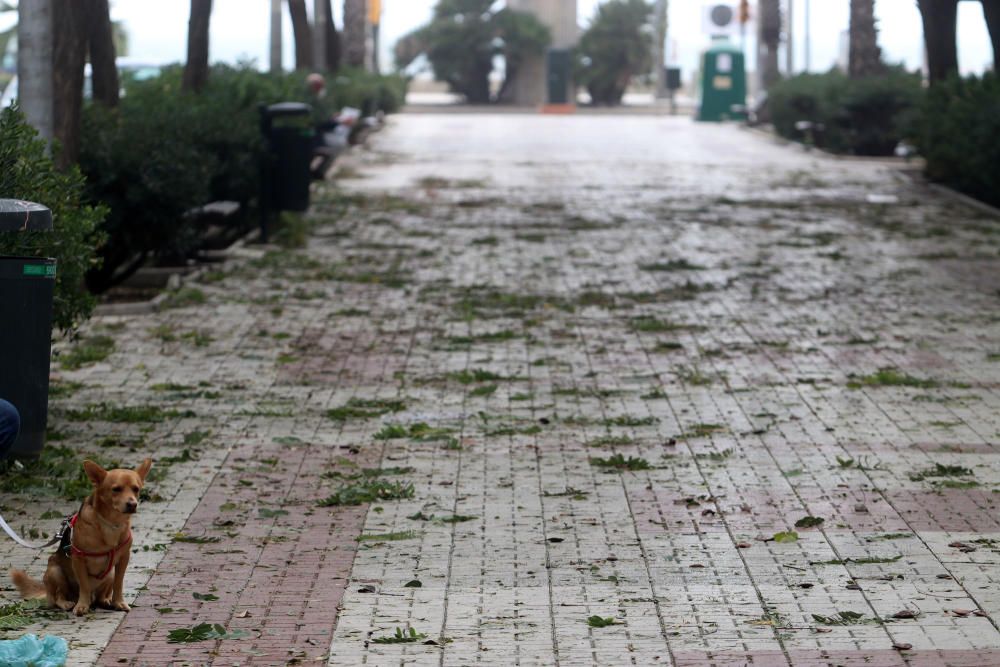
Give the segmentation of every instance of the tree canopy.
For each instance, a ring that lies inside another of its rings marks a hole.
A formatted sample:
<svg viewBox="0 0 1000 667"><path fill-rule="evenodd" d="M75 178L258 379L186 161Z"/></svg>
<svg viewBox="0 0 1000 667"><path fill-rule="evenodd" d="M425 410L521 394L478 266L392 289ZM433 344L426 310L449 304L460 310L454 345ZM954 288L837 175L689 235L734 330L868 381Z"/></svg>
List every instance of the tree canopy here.
<svg viewBox="0 0 1000 667"><path fill-rule="evenodd" d="M527 55L541 55L551 41L550 30L531 14L506 8L496 9L494 0L440 0L435 7L431 22L401 39L396 47L396 60L399 67L406 67L421 55L425 55L430 63L436 79L448 83L452 90L465 96L469 103L482 104L499 99L516 75L520 64ZM504 82L495 98L491 93L490 78L497 56L502 56L506 64Z"/></svg>
<svg viewBox="0 0 1000 667"><path fill-rule="evenodd" d="M653 26L649 23L654 8L645 0L610 0L598 6L591 24L581 37L578 49L577 81L587 88L594 104L609 105L619 105L633 76L648 72L652 65Z"/></svg>

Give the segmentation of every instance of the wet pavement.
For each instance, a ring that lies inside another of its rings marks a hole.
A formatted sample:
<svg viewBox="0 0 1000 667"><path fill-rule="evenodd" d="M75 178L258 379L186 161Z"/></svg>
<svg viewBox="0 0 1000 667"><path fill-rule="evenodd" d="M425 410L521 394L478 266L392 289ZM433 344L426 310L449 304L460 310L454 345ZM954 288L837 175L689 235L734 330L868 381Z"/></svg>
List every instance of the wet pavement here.
<svg viewBox="0 0 1000 667"><path fill-rule="evenodd" d="M891 165L827 158L731 126L697 125L679 117L400 115L317 194L306 248L248 247L174 296L172 307L153 315L94 318L83 334L113 341L108 358L59 371L51 421L66 461L86 455L133 464L153 452L157 472L135 524L136 550L127 580L134 611L46 619L30 628L71 638L71 664L84 665L355 665L1000 665L1000 516L1000 417L999 220L954 199L929 191ZM6 491L0 501L11 524L44 530L75 501ZM228 637L170 644L168 632L219 623ZM3 542L1 559L40 576L45 560ZM62 342L60 360L71 360L82 344Z"/></svg>

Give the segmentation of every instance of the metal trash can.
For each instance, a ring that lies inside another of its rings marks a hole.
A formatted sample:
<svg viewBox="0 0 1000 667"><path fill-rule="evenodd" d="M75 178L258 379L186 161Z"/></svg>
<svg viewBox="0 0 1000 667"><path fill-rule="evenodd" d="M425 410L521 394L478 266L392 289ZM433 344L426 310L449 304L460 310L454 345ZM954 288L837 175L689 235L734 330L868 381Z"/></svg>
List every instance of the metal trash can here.
<svg viewBox="0 0 1000 667"><path fill-rule="evenodd" d="M53 294L57 268L55 259L41 258L0 256L0 397L14 405L21 416L21 433L7 457L14 458L38 458L44 445L47 417L53 308ZM0 234L52 231L52 214L48 208L35 203L0 198Z"/></svg>
<svg viewBox="0 0 1000 667"><path fill-rule="evenodd" d="M261 129L267 146L265 163L262 168L261 208L265 211L306 211L309 206L309 188L311 181L310 167L315 141L315 130L312 125L311 108L308 104L285 102L260 107Z"/></svg>

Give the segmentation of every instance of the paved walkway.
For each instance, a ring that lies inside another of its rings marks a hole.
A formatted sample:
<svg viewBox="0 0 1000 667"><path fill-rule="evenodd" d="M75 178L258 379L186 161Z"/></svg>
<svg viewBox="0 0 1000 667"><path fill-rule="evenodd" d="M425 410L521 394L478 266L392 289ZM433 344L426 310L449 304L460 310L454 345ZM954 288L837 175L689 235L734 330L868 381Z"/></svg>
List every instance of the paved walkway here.
<svg viewBox="0 0 1000 667"><path fill-rule="evenodd" d="M100 612L79 620L58 615L32 628L71 637L73 665L516 665L1000 665L1000 456L1000 343L998 221L917 187L885 167L803 153L741 130L664 117L403 116L345 167L340 185L318 195L313 234L304 250L253 249L177 296L175 307L151 316L95 319L85 332L116 343L108 359L60 372L52 422L67 461L85 454L132 464L154 451L156 476L136 523L137 549L126 585L136 603L130 615ZM4 492L0 502L13 523L46 529L73 501ZM213 622L242 637L168 644L168 632ZM40 575L44 561L4 542L0 559Z"/></svg>

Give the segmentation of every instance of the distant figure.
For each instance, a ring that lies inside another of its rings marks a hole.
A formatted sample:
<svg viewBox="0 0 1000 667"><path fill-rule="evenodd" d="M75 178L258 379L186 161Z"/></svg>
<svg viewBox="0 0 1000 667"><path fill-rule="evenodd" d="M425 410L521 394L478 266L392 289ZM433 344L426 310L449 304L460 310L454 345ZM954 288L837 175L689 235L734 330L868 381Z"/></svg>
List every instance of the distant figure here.
<svg viewBox="0 0 1000 667"><path fill-rule="evenodd" d="M4 400L0 399L0 458L5 457L12 447L19 434L21 423L19 414L15 407L10 403Z"/></svg>
<svg viewBox="0 0 1000 667"><path fill-rule="evenodd" d="M323 75L315 72L309 74L306 78L306 84L309 94L309 102L312 107L312 115L315 125L320 129L325 131L331 129L334 124L334 113L330 106L327 98L326 83Z"/></svg>

